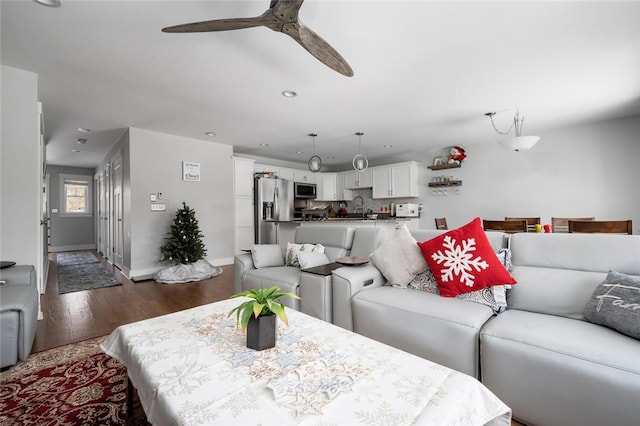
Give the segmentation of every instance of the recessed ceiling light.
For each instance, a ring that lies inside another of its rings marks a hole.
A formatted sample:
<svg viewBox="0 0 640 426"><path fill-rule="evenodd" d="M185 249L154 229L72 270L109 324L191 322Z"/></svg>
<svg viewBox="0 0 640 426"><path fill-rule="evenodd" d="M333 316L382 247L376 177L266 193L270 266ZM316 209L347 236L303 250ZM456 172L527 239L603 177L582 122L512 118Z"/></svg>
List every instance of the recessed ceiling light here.
<svg viewBox="0 0 640 426"><path fill-rule="evenodd" d="M76 139L76 143L77 143L81 145L83 145L87 143L87 139L83 138L78 138Z"/></svg>
<svg viewBox="0 0 640 426"><path fill-rule="evenodd" d="M77 130L84 133L88 133L92 131L91 130L86 128L78 128Z"/></svg>
<svg viewBox="0 0 640 426"><path fill-rule="evenodd" d="M80 153L83 151L79 149L73 149L72 152L76 153Z"/></svg>
<svg viewBox="0 0 640 426"><path fill-rule="evenodd" d="M292 98L297 96L297 94L295 91L289 90L284 90L282 93L283 96L285 97Z"/></svg>
<svg viewBox="0 0 640 426"><path fill-rule="evenodd" d="M262 144L258 144L262 147L266 147L270 146L269 144L265 143L260 143Z"/></svg>
<svg viewBox="0 0 640 426"><path fill-rule="evenodd" d="M59 0L32 0L39 4L44 5L50 7L60 7L61 5L61 1Z"/></svg>
<svg viewBox="0 0 640 426"><path fill-rule="evenodd" d="M204 134L211 137L217 136L217 134L215 132L209 131Z"/></svg>
<svg viewBox="0 0 640 426"><path fill-rule="evenodd" d="M302 151L296 151L297 154L304 154L304 152Z"/></svg>
<svg viewBox="0 0 640 426"><path fill-rule="evenodd" d="M385 146L384 144L384 148L391 148L394 146L390 144L386 144Z"/></svg>

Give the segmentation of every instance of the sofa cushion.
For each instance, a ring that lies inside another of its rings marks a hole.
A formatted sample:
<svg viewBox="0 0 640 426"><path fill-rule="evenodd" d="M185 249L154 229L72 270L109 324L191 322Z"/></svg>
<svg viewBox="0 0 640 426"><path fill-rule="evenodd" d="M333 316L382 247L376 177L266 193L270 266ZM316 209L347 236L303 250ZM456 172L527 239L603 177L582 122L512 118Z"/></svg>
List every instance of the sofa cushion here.
<svg viewBox="0 0 640 426"><path fill-rule="evenodd" d="M284 266L248 270L243 281L243 290L258 289L262 287L267 288L276 285L280 287L283 292L290 292L298 295L298 290L300 278L300 270L298 267ZM280 301L286 306L297 310L299 305L298 299L288 298L284 298Z"/></svg>
<svg viewBox="0 0 640 426"><path fill-rule="evenodd" d="M327 257L324 253L303 251L299 251L297 255L299 261L299 265L301 269L305 269L330 263L329 259Z"/></svg>
<svg viewBox="0 0 640 426"><path fill-rule="evenodd" d="M608 327L640 340L640 277L623 274L611 271L600 285L595 290L584 311L584 316L588 321Z"/></svg>
<svg viewBox="0 0 640 426"><path fill-rule="evenodd" d="M320 253L324 253L325 249L323 245L319 244L315 244L307 243L300 244L292 243L288 242L286 252L285 258L285 262L286 266L300 266L298 258L298 253L302 251Z"/></svg>
<svg viewBox="0 0 640 426"><path fill-rule="evenodd" d="M491 286L480 290L457 295L456 298L482 304L487 306L497 313L503 312L507 308L506 295L506 286ZM418 274L414 278L407 286L407 288L423 291L439 295L439 291L437 282L431 270L429 268Z"/></svg>
<svg viewBox="0 0 640 426"><path fill-rule="evenodd" d="M282 254L282 250L278 244L254 244L251 248L251 250L254 266L259 269L268 267L281 266L285 264Z"/></svg>
<svg viewBox="0 0 640 426"><path fill-rule="evenodd" d="M478 378L479 374L478 364L479 350L479 330L487 320L493 316L493 311L486 306L451 298L443 298L434 294L385 286L358 291L352 298L354 331L363 335Z"/></svg>
<svg viewBox="0 0 640 426"><path fill-rule="evenodd" d="M347 256L352 246L354 238L355 228L339 225L305 225L307 224L296 227L294 242L299 244L304 243L322 244L325 248L324 252L332 263L337 258Z"/></svg>
<svg viewBox="0 0 640 426"><path fill-rule="evenodd" d="M409 282L419 273L427 269L427 265L421 253L416 241L411 235L405 225L401 226L396 232L394 236L384 242L372 253L370 257L375 266L380 270L391 286L400 287L406 287Z"/></svg>
<svg viewBox="0 0 640 426"><path fill-rule="evenodd" d="M444 233L430 240L418 243L423 255L436 278L441 295L447 297L454 297L459 294L479 290L492 285L515 284L515 280L501 263L488 240L478 217L462 227Z"/></svg>
<svg viewBox="0 0 640 426"><path fill-rule="evenodd" d="M637 340L607 328L584 321L510 309L487 322L480 332L482 382L510 407L517 418L528 424L551 425L574 425L637 424L637 405L640 392L640 346Z"/></svg>

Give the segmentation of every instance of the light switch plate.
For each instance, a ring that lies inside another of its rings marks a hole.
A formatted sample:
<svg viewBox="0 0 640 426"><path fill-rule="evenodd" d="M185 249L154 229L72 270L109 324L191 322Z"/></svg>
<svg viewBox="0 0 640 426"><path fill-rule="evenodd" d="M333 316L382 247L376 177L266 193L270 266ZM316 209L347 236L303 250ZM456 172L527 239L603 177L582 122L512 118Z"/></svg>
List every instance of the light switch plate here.
<svg viewBox="0 0 640 426"><path fill-rule="evenodd" d="M157 194L150 194L150 201L152 202L156 202L157 200Z"/></svg>
<svg viewBox="0 0 640 426"><path fill-rule="evenodd" d="M151 204L151 211L165 211L166 209L166 205L163 203L157 203L155 204Z"/></svg>

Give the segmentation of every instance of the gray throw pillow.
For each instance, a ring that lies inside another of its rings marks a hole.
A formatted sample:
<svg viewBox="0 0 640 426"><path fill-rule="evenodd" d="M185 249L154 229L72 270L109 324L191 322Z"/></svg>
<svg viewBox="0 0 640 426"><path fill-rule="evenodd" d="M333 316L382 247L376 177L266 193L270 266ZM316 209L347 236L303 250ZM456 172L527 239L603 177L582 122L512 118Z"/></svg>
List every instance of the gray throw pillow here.
<svg viewBox="0 0 640 426"><path fill-rule="evenodd" d="M640 339L640 277L623 274L611 270L605 279L595 290L584 311L584 317L590 322L611 328L636 339Z"/></svg>
<svg viewBox="0 0 640 426"><path fill-rule="evenodd" d="M262 244L260 245L252 245L251 250L252 256L255 268L258 269L266 267L284 266L284 260L280 246L277 244Z"/></svg>

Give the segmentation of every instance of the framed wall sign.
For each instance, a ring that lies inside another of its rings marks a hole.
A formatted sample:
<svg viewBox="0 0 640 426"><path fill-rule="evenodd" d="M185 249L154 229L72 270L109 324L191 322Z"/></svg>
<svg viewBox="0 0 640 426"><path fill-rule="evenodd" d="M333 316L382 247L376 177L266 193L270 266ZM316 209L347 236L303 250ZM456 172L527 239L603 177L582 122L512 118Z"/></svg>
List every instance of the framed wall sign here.
<svg viewBox="0 0 640 426"><path fill-rule="evenodd" d="M189 162L184 160L182 163L183 181L200 181L200 163Z"/></svg>

